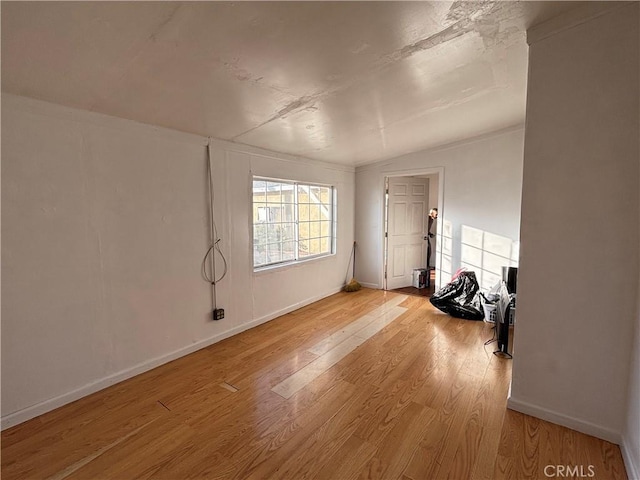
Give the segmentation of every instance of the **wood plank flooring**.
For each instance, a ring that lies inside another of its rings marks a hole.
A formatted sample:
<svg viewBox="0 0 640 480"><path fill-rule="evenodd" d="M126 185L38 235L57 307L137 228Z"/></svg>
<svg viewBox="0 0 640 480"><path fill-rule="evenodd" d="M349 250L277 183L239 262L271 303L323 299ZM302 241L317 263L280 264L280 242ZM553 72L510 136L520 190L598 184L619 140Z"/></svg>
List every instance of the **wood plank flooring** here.
<svg viewBox="0 0 640 480"><path fill-rule="evenodd" d="M317 359L319 346L398 295L394 293L365 289L358 292L337 294L207 348L2 432L2 479L305 479L392 479L415 480L450 479L547 479L546 465L577 466L599 479L626 479L621 453L616 445L506 409L512 361L491 355L495 347L482 345L492 335L491 327L483 323L455 319L436 311L424 297L409 297L399 305L407 311L286 399L271 389Z"/></svg>

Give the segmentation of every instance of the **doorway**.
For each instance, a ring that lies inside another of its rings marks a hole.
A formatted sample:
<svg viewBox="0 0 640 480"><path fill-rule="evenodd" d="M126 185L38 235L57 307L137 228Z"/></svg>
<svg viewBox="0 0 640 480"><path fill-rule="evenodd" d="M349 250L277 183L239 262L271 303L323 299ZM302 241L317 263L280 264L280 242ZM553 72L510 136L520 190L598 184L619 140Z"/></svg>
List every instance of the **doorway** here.
<svg viewBox="0 0 640 480"><path fill-rule="evenodd" d="M431 227L432 235L429 239L429 228L428 215L430 210L435 207L442 212L442 169L432 169L429 171L417 172L413 174L391 175L384 178L384 235L383 284L385 290L396 290L400 292L423 296L430 296L438 283L438 277L440 250L440 216ZM428 246L431 242L431 257L427 258Z"/></svg>

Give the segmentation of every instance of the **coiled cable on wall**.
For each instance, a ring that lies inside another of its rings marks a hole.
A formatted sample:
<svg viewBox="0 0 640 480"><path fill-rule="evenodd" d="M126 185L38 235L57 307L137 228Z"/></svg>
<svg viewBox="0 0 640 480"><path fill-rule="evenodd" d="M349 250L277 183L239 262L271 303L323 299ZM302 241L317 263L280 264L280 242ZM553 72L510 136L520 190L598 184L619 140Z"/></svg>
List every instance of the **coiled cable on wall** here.
<svg viewBox="0 0 640 480"><path fill-rule="evenodd" d="M216 288L218 283L226 276L228 269L227 261L220 247L221 240L218 236L214 213L214 204L215 196L213 184L211 152L211 140L209 137L207 145L207 169L209 202L210 232L210 244L203 259L202 266L202 274L205 280L211 285L213 305L217 310L217 295ZM223 262L223 271L221 277L216 279L216 252L219 254ZM210 273L206 271L207 260L209 260L210 266Z"/></svg>

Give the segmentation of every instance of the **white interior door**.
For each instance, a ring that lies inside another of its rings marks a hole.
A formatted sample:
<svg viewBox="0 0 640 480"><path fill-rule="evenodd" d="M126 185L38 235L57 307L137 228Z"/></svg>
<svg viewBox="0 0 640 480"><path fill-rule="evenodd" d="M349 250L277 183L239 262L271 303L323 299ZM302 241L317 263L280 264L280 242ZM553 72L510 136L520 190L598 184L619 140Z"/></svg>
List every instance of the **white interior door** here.
<svg viewBox="0 0 640 480"><path fill-rule="evenodd" d="M388 203L387 264L386 273L387 289L401 288L412 285L414 268L426 268L426 225L428 193L428 180L423 178L401 177L390 177L388 185L389 192Z"/></svg>

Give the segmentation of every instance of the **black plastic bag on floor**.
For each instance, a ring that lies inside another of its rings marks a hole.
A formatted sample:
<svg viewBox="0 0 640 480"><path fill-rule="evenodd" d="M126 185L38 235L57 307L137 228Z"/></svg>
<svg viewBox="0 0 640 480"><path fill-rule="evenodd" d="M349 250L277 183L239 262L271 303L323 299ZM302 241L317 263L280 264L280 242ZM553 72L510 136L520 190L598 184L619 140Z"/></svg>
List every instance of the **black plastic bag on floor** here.
<svg viewBox="0 0 640 480"><path fill-rule="evenodd" d="M434 306L443 312L455 317L470 320L483 320L484 315L480 308L480 303L478 297L479 286L474 272L470 271L462 271L450 282L431 296L430 301Z"/></svg>

